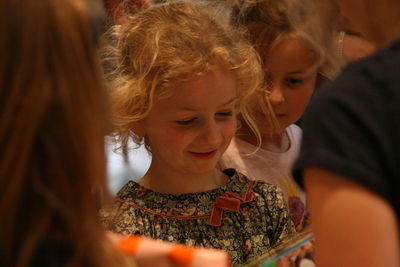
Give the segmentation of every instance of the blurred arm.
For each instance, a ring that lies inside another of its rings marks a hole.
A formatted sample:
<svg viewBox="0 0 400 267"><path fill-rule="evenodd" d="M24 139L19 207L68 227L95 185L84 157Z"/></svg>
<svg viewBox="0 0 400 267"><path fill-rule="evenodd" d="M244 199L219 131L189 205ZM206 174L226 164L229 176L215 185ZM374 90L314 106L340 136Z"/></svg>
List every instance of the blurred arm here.
<svg viewBox="0 0 400 267"><path fill-rule="evenodd" d="M390 267L400 266L399 251L400 253L398 226L396 215L391 206L382 198L363 187L335 173L317 168L307 168L304 173L306 189L310 203L316 244L316 260L319 267L352 267L357 266L370 267L383 266Z"/></svg>

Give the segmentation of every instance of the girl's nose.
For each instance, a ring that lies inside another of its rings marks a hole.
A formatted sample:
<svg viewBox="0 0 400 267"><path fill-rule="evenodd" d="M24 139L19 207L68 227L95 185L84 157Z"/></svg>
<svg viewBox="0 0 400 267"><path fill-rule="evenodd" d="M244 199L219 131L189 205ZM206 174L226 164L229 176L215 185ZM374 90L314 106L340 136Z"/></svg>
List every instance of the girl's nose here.
<svg viewBox="0 0 400 267"><path fill-rule="evenodd" d="M273 85L275 86L272 86L267 96L270 102L273 106L276 106L282 104L285 100L284 96L282 92L282 90L279 86Z"/></svg>
<svg viewBox="0 0 400 267"><path fill-rule="evenodd" d="M205 123L202 128L201 135L202 140L208 145L213 146L218 146L221 141L222 137L221 130L219 126L215 120L211 120L211 121Z"/></svg>

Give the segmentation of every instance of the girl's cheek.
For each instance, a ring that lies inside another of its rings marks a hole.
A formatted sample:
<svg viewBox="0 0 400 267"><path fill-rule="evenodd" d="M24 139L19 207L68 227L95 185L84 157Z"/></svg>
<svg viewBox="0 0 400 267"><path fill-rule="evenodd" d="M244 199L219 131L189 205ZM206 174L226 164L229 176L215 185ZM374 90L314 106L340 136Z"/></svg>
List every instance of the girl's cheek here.
<svg viewBox="0 0 400 267"><path fill-rule="evenodd" d="M231 121L227 122L227 123L224 127L224 136L231 138L232 137L236 134L237 128L237 122L236 118L232 118Z"/></svg>

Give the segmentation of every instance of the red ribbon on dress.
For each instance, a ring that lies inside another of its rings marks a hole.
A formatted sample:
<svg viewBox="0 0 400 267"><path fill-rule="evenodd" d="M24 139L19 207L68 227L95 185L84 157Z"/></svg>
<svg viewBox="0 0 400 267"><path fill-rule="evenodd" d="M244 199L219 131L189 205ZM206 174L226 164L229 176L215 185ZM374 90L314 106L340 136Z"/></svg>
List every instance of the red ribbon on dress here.
<svg viewBox="0 0 400 267"><path fill-rule="evenodd" d="M251 183L246 193L239 193L227 192L216 198L213 207L208 223L213 226L220 226L222 222L222 218L224 211L239 211L241 203L251 202L254 198L254 192L251 190L255 183Z"/></svg>

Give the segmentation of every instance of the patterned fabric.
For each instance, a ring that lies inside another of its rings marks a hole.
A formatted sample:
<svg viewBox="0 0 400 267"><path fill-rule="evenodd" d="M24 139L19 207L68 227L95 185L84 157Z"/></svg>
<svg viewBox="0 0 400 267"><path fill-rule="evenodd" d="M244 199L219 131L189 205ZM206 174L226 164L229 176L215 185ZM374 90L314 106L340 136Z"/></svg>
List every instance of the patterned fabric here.
<svg viewBox="0 0 400 267"><path fill-rule="evenodd" d="M300 148L302 131L297 125L293 124L286 128L286 133L291 145L288 150L284 152L272 152L249 143L237 137L233 138L229 146L223 155L219 162L219 168L224 169L228 167L233 168L253 180L262 180L268 183L274 184L281 188L285 196L289 211L291 215L297 231L301 231L303 227L311 223L306 203L306 196L292 177L291 173L293 162L298 156Z"/></svg>
<svg viewBox="0 0 400 267"><path fill-rule="evenodd" d="M109 230L122 234L138 234L153 238L194 246L222 249L228 252L231 256L235 266L241 265L264 253L277 244L286 236L293 231L293 224L289 216L282 191L276 186L260 181L251 181L245 176L238 173L233 169L228 169L224 171L230 178L227 184L219 188L201 193L179 194L178 195L158 193L140 186L138 183L131 181L121 189L117 196L116 207L112 209L102 210L100 215L103 222Z"/></svg>

